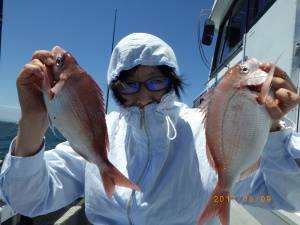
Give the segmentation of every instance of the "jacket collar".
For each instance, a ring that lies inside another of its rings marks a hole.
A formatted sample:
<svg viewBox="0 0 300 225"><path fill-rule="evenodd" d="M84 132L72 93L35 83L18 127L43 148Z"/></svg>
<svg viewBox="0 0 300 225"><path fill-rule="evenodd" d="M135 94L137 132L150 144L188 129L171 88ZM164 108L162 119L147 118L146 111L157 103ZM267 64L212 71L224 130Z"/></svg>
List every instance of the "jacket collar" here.
<svg viewBox="0 0 300 225"><path fill-rule="evenodd" d="M149 132L157 132L157 128L160 127L159 134L160 132L163 136L163 132L169 140L174 140L177 135L176 125L178 118L180 107L176 106L175 102L176 96L174 91L171 91L163 96L159 103L153 103L145 106L143 110L136 106L126 108L121 106L120 113L120 119L123 115L128 126L132 128L135 132L140 133L145 124Z"/></svg>
<svg viewBox="0 0 300 225"><path fill-rule="evenodd" d="M160 102L158 103L152 103L145 106L143 110L145 114L157 112L158 113L160 113L165 116L165 115L169 115L173 114L174 108L174 103L176 99L176 96L174 91L170 91L162 97ZM137 107L139 106L134 106L128 107L120 106L119 111L120 109L120 114L122 115L127 119L132 116L137 115L139 116L141 112L141 108Z"/></svg>

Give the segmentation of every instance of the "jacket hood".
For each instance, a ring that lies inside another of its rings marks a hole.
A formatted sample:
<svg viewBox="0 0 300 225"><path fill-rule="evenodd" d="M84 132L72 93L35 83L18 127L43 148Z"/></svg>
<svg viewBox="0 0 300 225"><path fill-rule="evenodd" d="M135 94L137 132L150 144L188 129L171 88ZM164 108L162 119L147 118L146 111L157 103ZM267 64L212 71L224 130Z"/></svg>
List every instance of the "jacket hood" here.
<svg viewBox="0 0 300 225"><path fill-rule="evenodd" d="M107 76L107 81L109 85L113 80L118 78L120 72L124 70L128 70L138 65L152 66L165 65L169 66L174 69L174 72L179 76L179 68L177 62L176 57L171 47L165 42L159 38L153 35L145 33L133 33L120 40L113 50L110 61Z"/></svg>

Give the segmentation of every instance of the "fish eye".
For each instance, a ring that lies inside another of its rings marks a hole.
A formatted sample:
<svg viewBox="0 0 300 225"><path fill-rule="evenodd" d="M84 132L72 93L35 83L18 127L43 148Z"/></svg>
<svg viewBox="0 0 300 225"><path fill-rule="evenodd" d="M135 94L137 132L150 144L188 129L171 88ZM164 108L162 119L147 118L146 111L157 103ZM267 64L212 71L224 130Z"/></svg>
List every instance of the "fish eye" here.
<svg viewBox="0 0 300 225"><path fill-rule="evenodd" d="M63 65L63 58L61 57L57 57L56 62L56 66L58 67L62 67Z"/></svg>
<svg viewBox="0 0 300 225"><path fill-rule="evenodd" d="M240 71L242 74L247 74L249 71L248 67L246 66L241 66Z"/></svg>

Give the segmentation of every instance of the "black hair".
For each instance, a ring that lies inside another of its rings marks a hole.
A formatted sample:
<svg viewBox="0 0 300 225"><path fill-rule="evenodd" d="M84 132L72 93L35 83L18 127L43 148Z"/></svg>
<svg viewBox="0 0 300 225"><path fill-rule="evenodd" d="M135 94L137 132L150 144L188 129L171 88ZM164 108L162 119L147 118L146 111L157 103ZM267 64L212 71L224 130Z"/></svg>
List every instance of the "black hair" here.
<svg viewBox="0 0 300 225"><path fill-rule="evenodd" d="M181 92L183 92L183 87L185 84L183 80L174 72L174 69L168 66L164 65L160 65L156 66L162 74L170 79L171 83L169 87L166 91L166 93L172 90L174 90L177 97L178 97L179 100L181 96ZM112 81L109 86L112 92L114 98L117 102L119 104L124 106L125 100L118 91L117 89L120 85L124 85L124 83L131 74L135 72L140 65L138 65L128 70L125 70L121 71L117 79Z"/></svg>

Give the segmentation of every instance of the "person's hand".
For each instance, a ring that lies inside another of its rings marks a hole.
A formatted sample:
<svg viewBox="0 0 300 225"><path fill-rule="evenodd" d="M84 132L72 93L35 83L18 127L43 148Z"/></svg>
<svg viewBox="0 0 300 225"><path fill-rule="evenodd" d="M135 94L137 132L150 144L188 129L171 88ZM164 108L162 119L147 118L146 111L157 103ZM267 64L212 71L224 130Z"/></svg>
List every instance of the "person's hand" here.
<svg viewBox="0 0 300 225"><path fill-rule="evenodd" d="M37 51L32 55L32 60L28 63L24 65L19 74L17 78L16 83L21 110L21 117L19 121L19 127L16 142L16 146L14 154L20 156L27 156L35 154L41 145L43 136L47 129L48 125L47 111L45 107L41 90L41 86L45 75L47 72L47 66L50 66L54 64L51 53L48 51Z"/></svg>
<svg viewBox="0 0 300 225"><path fill-rule="evenodd" d="M293 108L300 102L300 97L297 92L297 89L285 71L276 66L273 79L271 85L271 89L273 90L274 96L267 96L265 104L266 108L270 115L273 120L273 123L270 131L276 131L280 129L279 120L289 112ZM269 72L273 64L269 63L264 63L259 67L266 72Z"/></svg>
<svg viewBox="0 0 300 225"><path fill-rule="evenodd" d="M50 52L46 51L37 51L32 55L32 60L28 63L24 65L17 78L16 82L18 94L21 110L22 116L34 116L32 117L41 116L45 116L46 111L43 100L41 91L41 87L46 71L46 65L51 65L53 62Z"/></svg>

